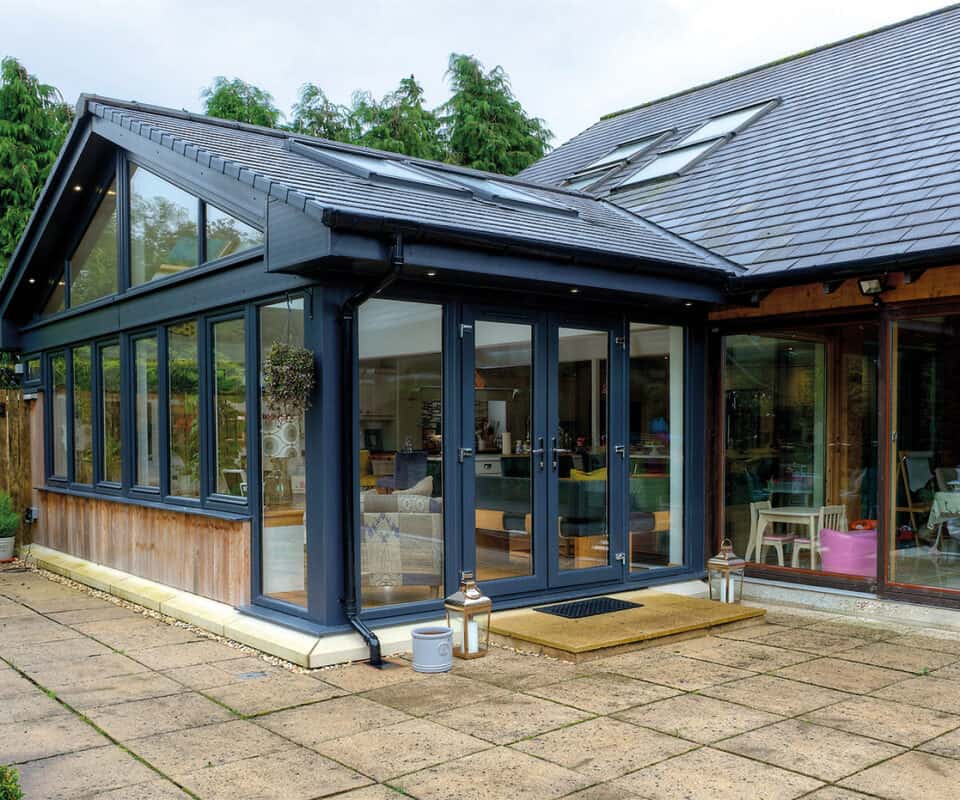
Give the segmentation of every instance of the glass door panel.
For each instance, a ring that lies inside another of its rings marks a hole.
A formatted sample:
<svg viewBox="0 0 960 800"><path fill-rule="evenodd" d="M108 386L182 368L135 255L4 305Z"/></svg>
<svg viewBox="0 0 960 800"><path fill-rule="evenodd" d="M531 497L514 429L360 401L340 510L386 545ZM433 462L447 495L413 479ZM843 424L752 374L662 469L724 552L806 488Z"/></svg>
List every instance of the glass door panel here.
<svg viewBox="0 0 960 800"><path fill-rule="evenodd" d="M559 340L556 395L558 414L555 435L555 456L558 483L556 524L553 528L558 547L558 566L561 571L580 570L607 566L610 561L610 520L608 428L609 424L608 369L610 332L560 327L557 335Z"/></svg>
<svg viewBox="0 0 960 800"><path fill-rule="evenodd" d="M534 479L537 471L542 471L544 458L542 438L534 442L532 427L534 416L534 325L490 320L477 320L474 327L474 356L472 426L474 446L475 530L476 579L485 581L524 577L534 574Z"/></svg>

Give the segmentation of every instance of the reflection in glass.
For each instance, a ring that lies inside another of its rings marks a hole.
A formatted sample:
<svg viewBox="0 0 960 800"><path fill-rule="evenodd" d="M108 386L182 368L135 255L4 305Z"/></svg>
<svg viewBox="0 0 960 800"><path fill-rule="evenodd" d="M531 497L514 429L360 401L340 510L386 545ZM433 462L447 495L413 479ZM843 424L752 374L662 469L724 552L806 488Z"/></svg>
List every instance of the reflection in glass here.
<svg viewBox="0 0 960 800"><path fill-rule="evenodd" d="M264 240L263 233L207 203L206 208L206 260L210 261L262 245Z"/></svg>
<svg viewBox="0 0 960 800"><path fill-rule="evenodd" d="M357 459L360 481L361 597L365 607L440 598L443 590L444 524L442 482L443 405L442 388L442 306L374 299L365 302L359 310L359 451Z"/></svg>
<svg viewBox="0 0 960 800"><path fill-rule="evenodd" d="M130 254L131 284L135 286L177 273L197 265L199 253L198 242L199 237L198 224L199 200L139 166L130 164Z"/></svg>
<svg viewBox="0 0 960 800"><path fill-rule="evenodd" d="M819 326L815 332L795 331L774 335L736 335L725 339L724 383L725 387L725 535L734 540L736 550L751 561L872 578L877 572L877 326L857 324L840 326Z"/></svg>
<svg viewBox="0 0 960 800"><path fill-rule="evenodd" d="M559 426L556 432L559 480L559 569L566 570L605 566L609 560L608 425L608 332L568 328L559 328L558 398Z"/></svg>
<svg viewBox="0 0 960 800"><path fill-rule="evenodd" d="M530 453L542 443L531 443L533 388L533 329L531 325L479 320L474 325L475 356L474 393L476 576L479 581L531 575L533 567L533 470L539 469L540 458Z"/></svg>
<svg viewBox="0 0 960 800"><path fill-rule="evenodd" d="M118 267L116 198L116 185L114 181L106 192L79 244L70 259L70 306L74 307L117 292ZM58 298L59 285L55 290L50 302L62 306L62 299ZM49 302L46 313L54 313Z"/></svg>
<svg viewBox="0 0 960 800"><path fill-rule="evenodd" d="M135 484L142 487L159 488L159 430L158 344L155 336L136 339L134 346L134 398L135 408L134 421L135 471Z"/></svg>
<svg viewBox="0 0 960 800"><path fill-rule="evenodd" d="M121 469L121 392L120 347L115 344L102 347L99 352L100 356L102 437L101 448L101 479L106 482L119 484L122 480Z"/></svg>
<svg viewBox="0 0 960 800"><path fill-rule="evenodd" d="M199 497L200 451L199 419L198 323L194 320L171 326L167 329L169 400L169 457L170 495L189 498Z"/></svg>
<svg viewBox="0 0 960 800"><path fill-rule="evenodd" d="M91 406L92 390L91 351L89 346L73 348L72 362L73 366L73 429L74 483L91 484L93 480L92 404Z"/></svg>
<svg viewBox="0 0 960 800"><path fill-rule="evenodd" d="M264 399L261 391L262 533L262 594L301 606L307 606L306 526L305 420L303 415L293 419L279 415ZM260 386L263 387L263 367L272 345L279 342L302 346L304 342L304 307L302 298L293 299L260 308Z"/></svg>
<svg viewBox="0 0 960 800"><path fill-rule="evenodd" d="M42 317L53 315L65 309L65 274L62 269L56 276L52 277L48 280L50 294L41 312Z"/></svg>
<svg viewBox="0 0 960 800"><path fill-rule="evenodd" d="M246 373L244 323L243 319L232 319L213 325L214 368L215 372L214 403L215 416L217 493L245 498L247 491L246 454Z"/></svg>
<svg viewBox="0 0 960 800"><path fill-rule="evenodd" d="M68 477L67 447L68 428L67 421L67 378L66 359L64 354L60 353L51 357L50 362L52 386L52 421L53 425L52 438L53 462L53 475L63 478Z"/></svg>
<svg viewBox="0 0 960 800"><path fill-rule="evenodd" d="M888 579L895 583L960 591L960 430L957 394L957 376L960 372L960 314L898 321L895 326L894 403L892 415L897 433L889 478L890 505L893 510L889 535Z"/></svg>
<svg viewBox="0 0 960 800"><path fill-rule="evenodd" d="M683 328L630 323L630 375L629 418L630 441L629 494L630 570L634 571L683 565Z"/></svg>

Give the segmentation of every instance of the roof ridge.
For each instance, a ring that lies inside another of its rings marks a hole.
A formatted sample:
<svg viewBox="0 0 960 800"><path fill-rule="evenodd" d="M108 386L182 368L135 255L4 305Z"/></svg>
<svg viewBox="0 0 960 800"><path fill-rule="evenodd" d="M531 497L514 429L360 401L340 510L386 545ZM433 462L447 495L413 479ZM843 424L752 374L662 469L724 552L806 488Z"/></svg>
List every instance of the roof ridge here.
<svg viewBox="0 0 960 800"><path fill-rule="evenodd" d="M794 61L828 50L918 22L928 18L960 9L960 1L943 7L836 40L766 62L761 64L720 78L715 79L632 106L604 114L585 130L589 130L597 124L638 110L651 107L663 102L674 99Z"/></svg>
<svg viewBox="0 0 960 800"><path fill-rule="evenodd" d="M561 194L594 199L586 193L515 176L510 176L441 161L430 160L395 152L318 137L293 131L250 124L221 118L190 111L84 93L78 101L77 115L81 117L86 103L97 103L104 106L146 113L237 130L284 140L292 139L310 145L316 145L386 160L404 161L416 165L453 173L496 180L525 187Z"/></svg>
<svg viewBox="0 0 960 800"><path fill-rule="evenodd" d="M730 259L691 240L679 234L605 198L598 198L598 202L610 207L616 212L623 216L627 216L659 234L664 236L722 269L740 274L747 272L747 268Z"/></svg>

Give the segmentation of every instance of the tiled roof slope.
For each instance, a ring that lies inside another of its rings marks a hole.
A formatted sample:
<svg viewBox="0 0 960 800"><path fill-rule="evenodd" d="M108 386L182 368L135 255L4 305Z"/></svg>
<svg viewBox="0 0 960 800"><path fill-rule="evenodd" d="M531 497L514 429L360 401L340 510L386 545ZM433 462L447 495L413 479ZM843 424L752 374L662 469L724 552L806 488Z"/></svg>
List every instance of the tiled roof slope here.
<svg viewBox="0 0 960 800"><path fill-rule="evenodd" d="M915 257L960 247L960 7L956 6L604 118L521 174L523 178L557 184L619 143L672 128L677 131L670 141L677 142L713 115L779 97L780 104L683 175L614 192L609 199L748 268L748 275L837 266L870 259Z"/></svg>
<svg viewBox="0 0 960 800"><path fill-rule="evenodd" d="M581 193L563 191L526 181L514 182L526 192L577 210L576 217L439 192L427 187L386 184L359 177L284 148L289 135L276 131L215 120L203 116L91 97L86 100L91 113L197 161L236 176L240 180L270 187L271 194L303 209L306 204L436 227L470 236L480 234L515 243L553 247L560 249L662 264L680 270L685 267L715 271L721 276L737 269L723 259L616 206ZM297 136L298 141L325 145L380 158L399 158L393 154ZM446 165L410 159L410 163L450 173L458 171ZM461 169L466 174L491 178L507 183L512 179Z"/></svg>

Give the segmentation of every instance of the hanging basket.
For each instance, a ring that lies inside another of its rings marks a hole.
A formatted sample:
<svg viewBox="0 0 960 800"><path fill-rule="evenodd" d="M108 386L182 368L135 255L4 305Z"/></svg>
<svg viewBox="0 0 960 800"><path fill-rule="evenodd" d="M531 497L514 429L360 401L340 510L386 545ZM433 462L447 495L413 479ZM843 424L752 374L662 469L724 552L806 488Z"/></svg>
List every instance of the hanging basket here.
<svg viewBox="0 0 960 800"><path fill-rule="evenodd" d="M265 403L281 418L298 419L310 406L310 399L315 383L315 371L314 354L308 349L296 345L274 342L270 349L264 365L264 386L263 391Z"/></svg>

